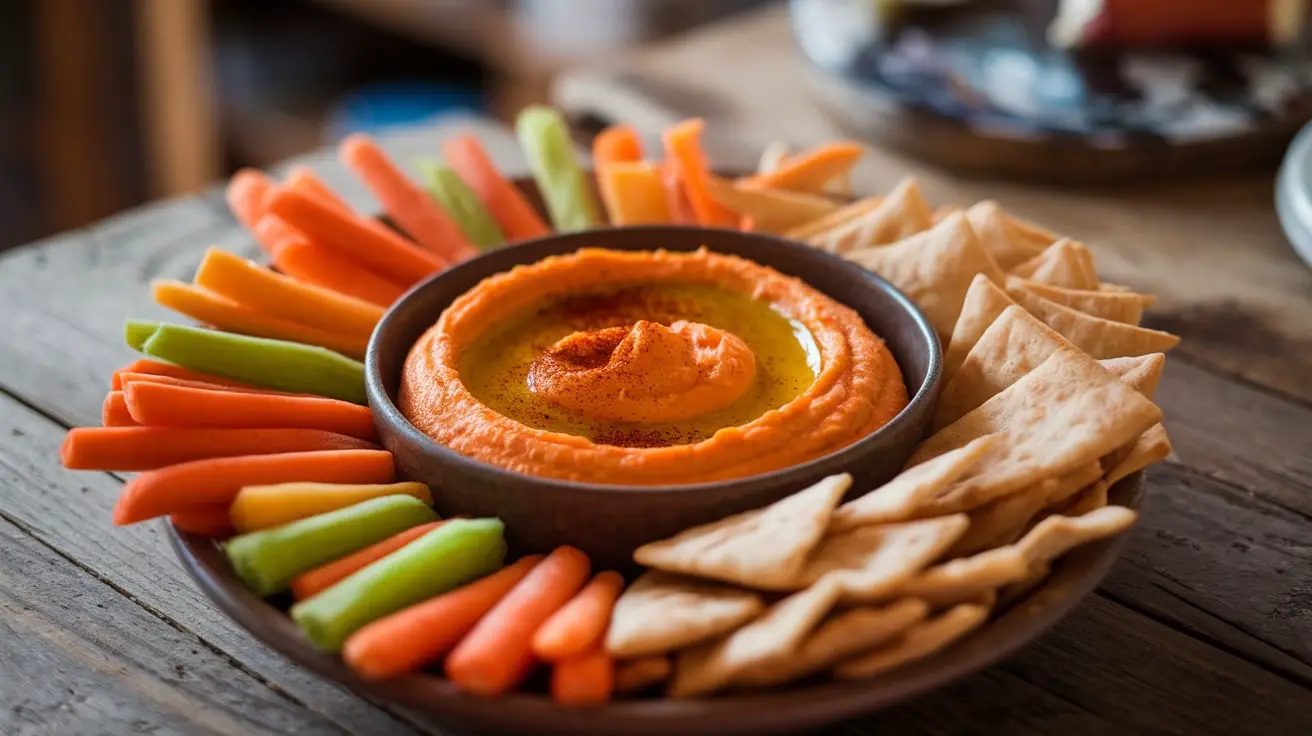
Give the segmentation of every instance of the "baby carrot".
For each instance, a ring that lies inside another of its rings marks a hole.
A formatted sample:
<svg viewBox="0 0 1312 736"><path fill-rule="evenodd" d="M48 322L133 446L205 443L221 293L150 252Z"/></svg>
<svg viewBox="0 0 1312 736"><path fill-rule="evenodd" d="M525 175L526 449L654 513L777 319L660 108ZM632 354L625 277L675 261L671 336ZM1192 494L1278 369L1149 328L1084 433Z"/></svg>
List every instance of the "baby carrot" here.
<svg viewBox="0 0 1312 736"><path fill-rule="evenodd" d="M254 336L301 343L326 348L350 357L363 358L368 342L368 336L343 332L330 332L306 326L257 311L199 286L171 280L157 280L152 283L153 297L158 304L225 331Z"/></svg>
<svg viewBox="0 0 1312 736"><path fill-rule="evenodd" d="M180 511L230 504L243 486L301 481L348 483L390 483L396 478L391 453L378 450L336 450L213 458L183 463L143 473L127 483L114 508L114 522L119 525L129 524Z"/></svg>
<svg viewBox="0 0 1312 736"><path fill-rule="evenodd" d="M235 535L235 531L230 521L226 507L222 506L177 512L168 516L174 526L183 531L195 535L212 539L226 539Z"/></svg>
<svg viewBox="0 0 1312 736"><path fill-rule="evenodd" d="M445 522L436 521L405 530L346 556L342 557L300 574L291 581L290 587L295 600L304 600L328 588L368 565L401 548Z"/></svg>
<svg viewBox="0 0 1312 736"><path fill-rule="evenodd" d="M819 195L825 194L826 188L830 182L847 174L863 154L863 147L856 143L840 141L823 145L811 150L787 157L776 170L741 179L739 183L749 187L772 188Z"/></svg>
<svg viewBox="0 0 1312 736"><path fill-rule="evenodd" d="M364 265L331 249L303 238L299 238L287 242L272 255L272 262L278 269L299 281L363 300L385 308L390 306L405 292L406 288L366 269Z"/></svg>
<svg viewBox="0 0 1312 736"><path fill-rule="evenodd" d="M505 238L488 210L456 172L448 167L425 162L420 164L420 170L426 181L428 193L439 203L457 225L468 241L480 250L488 250L505 244Z"/></svg>
<svg viewBox="0 0 1312 736"><path fill-rule="evenodd" d="M102 426L108 428L131 427L139 426L138 422L132 418L123 391L109 391L102 405Z"/></svg>
<svg viewBox="0 0 1312 736"><path fill-rule="evenodd" d="M542 560L541 555L523 558L495 573L457 589L401 610L364 626L347 639L342 654L347 664L368 679L386 679L415 671L449 653L488 612Z"/></svg>
<svg viewBox="0 0 1312 736"><path fill-rule="evenodd" d="M636 163L641 161L643 157L642 145L635 128L630 125L613 125L603 130L594 137L592 147L592 157L594 170L599 174L608 166L614 163Z"/></svg>
<svg viewBox="0 0 1312 736"><path fill-rule="evenodd" d="M237 388L253 389L254 387L235 381L194 371L172 364L143 358L134 361L128 365L115 371L111 380L111 388L115 390L121 389L124 376L131 374L135 376L160 376Z"/></svg>
<svg viewBox="0 0 1312 736"><path fill-rule="evenodd" d="M698 224L710 227L737 228L739 217L711 197L707 189L707 180L710 175L709 163L699 141L704 127L704 121L700 119L690 119L665 131L662 137L667 155L674 163L682 186Z"/></svg>
<svg viewBox="0 0 1312 736"><path fill-rule="evenodd" d="M216 429L122 426L108 427L78 427L70 430L60 448L61 460L65 468L81 470L118 471L147 471L196 460L219 457L330 450L379 449L375 444L353 437L314 429Z"/></svg>
<svg viewBox="0 0 1312 736"><path fill-rule="evenodd" d="M298 281L276 273L244 258L217 248L209 248L194 277L196 285L212 291L258 312L324 331L363 335L367 339L385 311L379 306Z"/></svg>
<svg viewBox="0 0 1312 736"><path fill-rule="evenodd" d="M567 232L590 229L600 223L600 212L591 183L580 167L565 122L556 110L542 106L531 106L522 110L516 121L516 132L521 146L556 229Z"/></svg>
<svg viewBox="0 0 1312 736"><path fill-rule="evenodd" d="M253 229L255 225L265 213L264 201L268 192L273 186L273 182L261 171L251 168L242 168L231 177L225 190L226 200L230 210L239 222L248 229Z"/></svg>
<svg viewBox="0 0 1312 736"><path fill-rule="evenodd" d="M606 571L596 575L581 591L548 619L536 633L532 642L533 654L543 661L558 662L582 656L601 642L607 629L615 603L623 589L624 580L617 572Z"/></svg>
<svg viewBox="0 0 1312 736"><path fill-rule="evenodd" d="M533 665L532 639L538 628L582 587L591 568L588 557L575 548L566 546L558 548L540 563L485 616L446 659L446 675L461 688L480 695L499 695L510 690L528 675Z"/></svg>
<svg viewBox="0 0 1312 736"><path fill-rule="evenodd" d="M351 212L351 207L335 192L322 181L310 168L303 166L296 166L290 170L285 183L291 189L319 199L324 202L347 212Z"/></svg>
<svg viewBox="0 0 1312 736"><path fill-rule="evenodd" d="M396 224L422 246L441 257L442 262L459 262L477 254L453 219L398 168L375 142L365 134L354 134L343 140L339 147L339 159L361 178Z"/></svg>
<svg viewBox="0 0 1312 736"><path fill-rule="evenodd" d="M665 224L671 221L667 196L658 166L648 162L614 162L597 170L598 187L611 225L620 226L651 224Z"/></svg>
<svg viewBox="0 0 1312 736"><path fill-rule="evenodd" d="M397 283L411 285L442 269L448 263L443 258L408 241L400 235L372 225L356 215L347 213L301 193L282 188L274 192L269 201L270 211L307 236L310 240L320 243L364 264L367 268Z"/></svg>
<svg viewBox="0 0 1312 736"><path fill-rule="evenodd" d="M696 219L681 181L677 164L671 158L663 161L660 168L662 184L666 194L667 208L670 214L671 222L675 224L696 224Z"/></svg>
<svg viewBox="0 0 1312 736"><path fill-rule="evenodd" d="M291 482L278 484L243 487L234 500L229 510L235 528L243 533L279 526L297 520L347 507L370 499L393 495L409 495L431 506L432 497L427 485L415 482L403 482L388 484L340 484Z"/></svg>
<svg viewBox="0 0 1312 736"><path fill-rule="evenodd" d="M116 373L121 387L125 388L134 383L151 383L206 390L242 393L272 394L279 395L297 395L272 390L226 384L213 383L202 381L177 378L171 376L126 372Z"/></svg>
<svg viewBox="0 0 1312 736"><path fill-rule="evenodd" d="M585 707L602 705L609 700L614 688L614 661L599 644L588 651L576 657L558 662L553 667L551 683L551 695L553 700L561 705Z"/></svg>
<svg viewBox="0 0 1312 736"><path fill-rule="evenodd" d="M198 427L244 429L317 429L372 441L377 434L369 407L323 397L215 391L151 383L128 383L124 391L130 415L141 425L156 427Z"/></svg>
<svg viewBox="0 0 1312 736"><path fill-rule="evenodd" d="M550 230L537 212L520 190L504 177L491 161L478 139L471 135L460 135L449 139L442 145L441 152L448 165L457 173L486 207L507 239L511 242L539 237L549 234Z"/></svg>

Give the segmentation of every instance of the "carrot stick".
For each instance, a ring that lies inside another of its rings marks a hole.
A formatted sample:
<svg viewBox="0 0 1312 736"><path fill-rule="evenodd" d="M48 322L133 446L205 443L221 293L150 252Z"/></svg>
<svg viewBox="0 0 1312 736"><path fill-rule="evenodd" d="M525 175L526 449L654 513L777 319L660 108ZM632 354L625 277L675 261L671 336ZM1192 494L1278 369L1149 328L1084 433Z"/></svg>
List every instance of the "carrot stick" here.
<svg viewBox="0 0 1312 736"><path fill-rule="evenodd" d="M790 156L776 170L738 180L740 184L755 188L773 188L819 195L823 195L829 182L848 173L864 153L862 146L856 143L840 141L823 145L811 150Z"/></svg>
<svg viewBox="0 0 1312 736"><path fill-rule="evenodd" d="M342 655L349 666L368 679L385 679L415 671L447 654L543 559L540 555L522 559L487 577L379 619L359 629L346 642Z"/></svg>
<svg viewBox="0 0 1312 736"><path fill-rule="evenodd" d="M177 281L159 280L152 283L153 297L158 304L224 331L323 347L353 358L363 358L368 342L368 335L342 332L328 332L262 313L254 309L230 300L205 288Z"/></svg>
<svg viewBox="0 0 1312 736"><path fill-rule="evenodd" d="M402 482L387 484L343 484L293 482L268 485L244 486L234 500L229 510L234 526L243 533L280 526L290 522L343 508L375 498L394 495L406 495L411 496L431 506L433 499L428 486L417 482Z"/></svg>
<svg viewBox="0 0 1312 736"><path fill-rule="evenodd" d="M582 587L590 571L588 557L576 548L564 546L558 548L539 564L481 620L447 658L445 668L448 678L460 687L476 694L490 696L507 692L524 679L533 667L532 639L538 628Z"/></svg>
<svg viewBox="0 0 1312 736"><path fill-rule="evenodd" d="M157 427L256 429L288 428L293 429L314 429L337 433L372 441L377 434L369 407L339 400L315 396L302 396L215 391L152 383L128 383L124 390L129 411L134 420L143 425Z"/></svg>
<svg viewBox="0 0 1312 736"><path fill-rule="evenodd" d="M749 215L741 217L739 225L739 229L745 232L753 232L757 230L757 225L755 217Z"/></svg>
<svg viewBox="0 0 1312 736"><path fill-rule="evenodd" d="M140 425L131 417L124 393L120 391L112 391L107 394L102 406L102 426L107 427L134 427Z"/></svg>
<svg viewBox="0 0 1312 736"><path fill-rule="evenodd" d="M147 471L195 460L220 457L328 450L379 449L375 444L354 437L313 429L223 429L117 426L113 427L81 427L70 430L61 446L60 456L65 468L80 470L119 471Z"/></svg>
<svg viewBox="0 0 1312 736"><path fill-rule="evenodd" d="M207 250L194 278L196 284L261 313L327 332L370 335L385 311L379 306L318 287L298 282L224 250L212 247Z"/></svg>
<svg viewBox="0 0 1312 736"><path fill-rule="evenodd" d="M601 642L608 626L615 603L624 587L624 580L617 572L606 571L596 575L579 593L548 619L536 633L532 641L534 655L543 661L558 662L582 656Z"/></svg>
<svg viewBox="0 0 1312 736"><path fill-rule="evenodd" d="M471 135L461 135L449 139L442 145L441 152L447 163L469 187L489 211L508 241L512 242L544 236L550 233L550 229L520 190L504 177L491 161L478 139Z"/></svg>
<svg viewBox="0 0 1312 736"><path fill-rule="evenodd" d="M169 517L174 526L183 531L195 535L213 539L226 539L235 535L235 530L230 521L227 508L223 505L211 508L205 508L176 512Z"/></svg>
<svg viewBox="0 0 1312 736"><path fill-rule="evenodd" d="M126 372L116 373L123 389L133 383L151 383L215 391L225 391L239 393L247 393L285 395L299 395L267 389L261 389L250 387L240 387L201 381L195 381L167 376Z"/></svg>
<svg viewBox="0 0 1312 736"><path fill-rule="evenodd" d="M358 216L343 212L301 193L282 188L275 191L269 201L270 211L304 233L307 237L365 265L369 269L395 282L411 285L445 267L446 261L434 253L416 246L398 234L373 226Z"/></svg>
<svg viewBox="0 0 1312 736"><path fill-rule="evenodd" d="M634 127L630 125L613 125L601 131L593 140L592 155L594 170L599 173L609 165L615 163L635 163L642 160L643 154L641 141Z"/></svg>
<svg viewBox="0 0 1312 736"><path fill-rule="evenodd" d="M247 384L191 370L173 364L143 358L135 360L130 364L115 371L111 379L111 388L115 390L121 389L124 376L130 374L136 376L159 376L218 385L241 389L259 390Z"/></svg>
<svg viewBox="0 0 1312 736"><path fill-rule="evenodd" d="M667 196L659 167L649 162L613 162L597 170L598 187L611 225L618 226L670 223L671 219Z"/></svg>
<svg viewBox="0 0 1312 736"><path fill-rule="evenodd" d="M296 166L289 172L286 181L286 185L293 190L317 198L326 203L335 206L345 212L352 212L350 205L320 179L310 168L303 166Z"/></svg>
<svg viewBox="0 0 1312 736"><path fill-rule="evenodd" d="M300 281L366 301L382 307L389 307L404 293L407 287L389 280L369 270L363 265L329 248L302 238L288 241L272 254L272 262L279 270Z"/></svg>
<svg viewBox="0 0 1312 736"><path fill-rule="evenodd" d="M701 147L700 137L704 128L704 121L700 119L691 119L666 130L662 137L668 158L673 160L681 184L698 224L710 227L738 228L738 216L718 203L708 192L706 182L710 175L709 165L705 154Z"/></svg>
<svg viewBox="0 0 1312 736"><path fill-rule="evenodd" d="M114 508L114 522L120 526L180 511L230 504L243 486L298 481L350 483L391 483L395 477L391 453L377 450L336 450L215 458L193 461L143 473L127 483Z"/></svg>
<svg viewBox="0 0 1312 736"><path fill-rule="evenodd" d="M374 194L390 217L420 245L441 257L444 262L458 262L477 255L477 251L468 241L457 225L433 200L426 192L407 177L372 139L364 134L354 134L343 140L339 147L339 160L359 176ZM399 274L379 270L400 279Z"/></svg>
<svg viewBox="0 0 1312 736"><path fill-rule="evenodd" d="M581 656L557 662L553 668L551 683L551 695L553 700L562 705L585 707L602 705L610 699L614 686L614 661L599 644Z"/></svg>
<svg viewBox="0 0 1312 736"><path fill-rule="evenodd" d="M230 179L225 191L227 204L235 217L247 229L254 229L255 225L265 214L265 201L267 194L274 184L263 172L252 168L243 168L235 173Z"/></svg>
<svg viewBox="0 0 1312 736"><path fill-rule="evenodd" d="M661 177L667 200L667 208L670 214L671 222L675 224L696 224L696 219L679 177L678 167L673 160L666 159L661 165Z"/></svg>
<svg viewBox="0 0 1312 736"><path fill-rule="evenodd" d="M332 561L301 574L292 580L291 587L294 598L299 601L310 597L328 588L357 571L397 550L431 530L441 525L445 521L436 521L406 530L351 554Z"/></svg>
<svg viewBox="0 0 1312 736"><path fill-rule="evenodd" d="M276 216L269 214L264 214L250 230L257 242L265 252L269 254L271 258L276 258L279 252L290 244L305 240L305 236ZM270 194L277 189L270 189Z"/></svg>

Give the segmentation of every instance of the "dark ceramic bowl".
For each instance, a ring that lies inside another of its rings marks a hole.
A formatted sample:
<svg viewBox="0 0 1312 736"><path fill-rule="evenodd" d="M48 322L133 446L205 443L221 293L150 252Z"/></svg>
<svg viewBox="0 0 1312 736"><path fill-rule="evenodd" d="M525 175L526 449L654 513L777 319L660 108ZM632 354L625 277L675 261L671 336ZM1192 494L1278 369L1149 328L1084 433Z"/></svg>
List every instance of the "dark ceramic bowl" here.
<svg viewBox="0 0 1312 736"><path fill-rule="evenodd" d="M598 567L626 569L637 546L734 513L769 504L831 474L852 472L860 492L876 486L896 475L925 435L939 390L941 351L933 329L921 312L885 280L842 259L801 244L766 235L686 227L643 227L599 230L550 236L491 252L449 269L416 287L393 306L374 331L365 361L368 396L384 447L393 453L401 475L433 485L438 513L500 517L506 524L508 540L516 552L545 552L564 543L588 552ZM715 252L741 256L798 278L858 312L873 332L883 337L903 372L910 404L884 427L841 450L811 462L760 475L720 482L672 486L624 486L570 482L516 473L472 459L430 440L403 417L394 404L404 359L414 343L452 301L489 276L557 254L570 253L587 246L630 251L690 251L704 246Z"/></svg>

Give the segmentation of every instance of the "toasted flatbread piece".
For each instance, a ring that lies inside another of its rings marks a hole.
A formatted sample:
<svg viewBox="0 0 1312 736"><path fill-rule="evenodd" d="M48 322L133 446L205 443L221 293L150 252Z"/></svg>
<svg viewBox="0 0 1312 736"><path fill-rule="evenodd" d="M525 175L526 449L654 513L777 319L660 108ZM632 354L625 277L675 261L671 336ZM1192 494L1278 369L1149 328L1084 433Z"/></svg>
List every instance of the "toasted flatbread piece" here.
<svg viewBox="0 0 1312 736"><path fill-rule="evenodd" d="M980 243L964 216L958 214L923 232L886 246L861 248L847 253L846 257L883 277L901 290L923 311L942 339L948 340L960 314L968 291L978 273L1000 284L1005 276Z"/></svg>
<svg viewBox="0 0 1312 736"><path fill-rule="evenodd" d="M961 312L953 328L944 356L944 383L950 381L970 351L987 329L1006 308L1015 304L1003 289L983 274L977 274L971 283L964 300Z"/></svg>
<svg viewBox="0 0 1312 736"><path fill-rule="evenodd" d="M1132 325L1140 325L1145 308L1154 302L1155 298L1149 295L1127 292L1113 292L1098 290L1076 290L1030 281L1013 276L1008 283L1059 304L1106 320Z"/></svg>
<svg viewBox="0 0 1312 736"><path fill-rule="evenodd" d="M814 238L838 229L845 225L868 215L879 207L885 199L881 196L874 196L865 198L844 206L830 214L824 217L785 232L784 236L791 239L809 242Z"/></svg>
<svg viewBox="0 0 1312 736"><path fill-rule="evenodd" d="M937 224L954 214L965 212L961 206L954 204L946 204L940 206L934 210L932 217L933 223Z"/></svg>
<svg viewBox="0 0 1312 736"><path fill-rule="evenodd" d="M1018 304L1066 338L1080 349L1097 359L1144 355L1157 352L1166 353L1181 341L1173 334L1098 318L1056 303L1021 288L1008 286L1007 293Z"/></svg>
<svg viewBox="0 0 1312 736"><path fill-rule="evenodd" d="M933 225L932 212L915 179L905 179L873 209L837 227L810 237L808 243L832 253L844 254L857 249L890 244L926 230Z"/></svg>
<svg viewBox="0 0 1312 736"><path fill-rule="evenodd" d="M1099 283L1091 252L1082 244L1069 239L1063 239L1051 245L1038 255L1010 269L1011 274L1022 279L1071 289L1088 290L1098 290Z"/></svg>
<svg viewBox="0 0 1312 736"><path fill-rule="evenodd" d="M743 585L750 588L779 589L788 587L801 572L809 555L824 534L835 506L852 483L851 475L843 474L829 477L768 507L734 515L713 523L692 528L666 540L646 544L635 551L634 561L651 568Z"/></svg>
<svg viewBox="0 0 1312 736"><path fill-rule="evenodd" d="M978 203L967 210L967 217L985 247L1004 270L1009 270L1037 256L1058 240L1058 236L1037 226L1010 216L994 201L989 200Z"/></svg>
<svg viewBox="0 0 1312 736"><path fill-rule="evenodd" d="M769 233L781 233L830 214L838 209L838 205L827 198L808 194L768 188L748 189L736 186L733 182L717 177L710 177L706 183L709 195L722 205L738 215L753 218L757 230Z"/></svg>
<svg viewBox="0 0 1312 736"><path fill-rule="evenodd" d="M862 607L850 609L830 616L795 651L742 672L733 680L736 685L765 687L791 682L822 671L841 661L879 646L906 632L929 614L929 607L923 600L903 599L882 607Z"/></svg>
<svg viewBox="0 0 1312 736"><path fill-rule="evenodd" d="M761 617L717 642L690 649L680 654L676 661L674 676L669 688L669 696L676 698L692 697L710 693L725 687L739 674L768 662L794 654L805 639L826 616L838 599L839 587L833 580L820 580L817 584L775 603Z"/></svg>
<svg viewBox="0 0 1312 736"><path fill-rule="evenodd" d="M820 580L833 579L840 584L844 602L860 602L884 600L901 584L936 560L966 532L969 521L964 513L915 521L861 527L825 538L812 556L798 581L798 588L814 584Z"/></svg>
<svg viewBox="0 0 1312 736"><path fill-rule="evenodd" d="M925 514L967 511L1036 483L1070 473L1128 443L1161 420L1161 409L1082 353L1068 348L1056 352L1031 372L954 423L927 439L912 457L911 464L923 462L989 434L1003 433L999 441L946 492L921 509Z"/></svg>
<svg viewBox="0 0 1312 736"><path fill-rule="evenodd" d="M838 507L832 515L828 533L832 535L862 526L909 520L914 518L923 504L941 494L958 478L979 461L998 439L996 436L983 436L923 463L908 468L883 486Z"/></svg>
<svg viewBox="0 0 1312 736"><path fill-rule="evenodd" d="M1047 563L1037 563L1030 568L1020 580L1002 587L998 592L996 604L1000 607L1009 605L1032 592L1047 578L1051 571L1051 566Z"/></svg>
<svg viewBox="0 0 1312 736"><path fill-rule="evenodd" d="M1146 355L1104 359L1098 360L1101 365L1149 399L1153 399L1163 372L1166 356L1161 353L1151 353Z"/></svg>
<svg viewBox="0 0 1312 736"><path fill-rule="evenodd" d="M1163 424L1157 424L1147 430L1128 447L1111 455L1104 463L1107 485L1112 485L1131 474L1166 459L1172 451L1172 446Z"/></svg>
<svg viewBox="0 0 1312 736"><path fill-rule="evenodd" d="M616 662L614 677L614 691L620 693L634 693L644 691L666 681L673 672L673 664L668 656L658 655Z"/></svg>
<svg viewBox="0 0 1312 736"><path fill-rule="evenodd" d="M624 592L616 603L606 640L607 651L617 658L635 658L664 653L693 644L735 629L760 614L766 608L761 597L752 592L653 571L649 571L641 576Z"/></svg>
<svg viewBox="0 0 1312 736"><path fill-rule="evenodd" d="M842 662L834 668L835 676L844 679L869 678L907 663L929 656L964 636L982 624L986 620L989 608L983 605L971 604L961 604L932 619L923 621L911 627L905 634L891 642L870 652Z"/></svg>
<svg viewBox="0 0 1312 736"><path fill-rule="evenodd" d="M1099 480L1087 487L1071 498L1061 507L1061 514L1067 516L1081 516L1092 512L1108 505L1108 494L1109 484L1104 480Z"/></svg>
<svg viewBox="0 0 1312 736"><path fill-rule="evenodd" d="M1064 503L1072 496L1101 477L1102 469L1098 462L1090 462L1071 474L1041 482L1033 486L995 500L970 513L969 527L948 552L946 557L953 558L968 556L993 548L1011 544L1022 535L1032 520L1045 508Z"/></svg>

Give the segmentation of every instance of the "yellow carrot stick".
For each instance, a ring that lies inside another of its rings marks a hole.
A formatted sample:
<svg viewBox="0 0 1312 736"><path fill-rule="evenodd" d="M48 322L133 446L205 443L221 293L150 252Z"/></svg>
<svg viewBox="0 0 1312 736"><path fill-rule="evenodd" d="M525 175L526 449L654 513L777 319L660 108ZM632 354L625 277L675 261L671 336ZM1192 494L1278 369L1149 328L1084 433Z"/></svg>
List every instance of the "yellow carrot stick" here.
<svg viewBox="0 0 1312 736"><path fill-rule="evenodd" d="M613 161L597 171L599 188L611 225L624 226L651 224L667 224L671 222L667 195L659 165L648 162L633 162Z"/></svg>
<svg viewBox="0 0 1312 736"><path fill-rule="evenodd" d="M387 484L345 484L294 482L269 485L246 486L239 491L230 509L231 522L239 532L244 533L280 526L290 522L347 507L370 499L396 495L407 495L431 505L432 497L428 486L417 482L403 482Z"/></svg>

